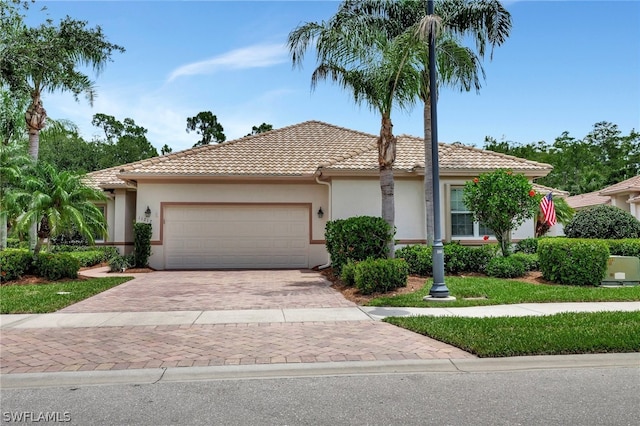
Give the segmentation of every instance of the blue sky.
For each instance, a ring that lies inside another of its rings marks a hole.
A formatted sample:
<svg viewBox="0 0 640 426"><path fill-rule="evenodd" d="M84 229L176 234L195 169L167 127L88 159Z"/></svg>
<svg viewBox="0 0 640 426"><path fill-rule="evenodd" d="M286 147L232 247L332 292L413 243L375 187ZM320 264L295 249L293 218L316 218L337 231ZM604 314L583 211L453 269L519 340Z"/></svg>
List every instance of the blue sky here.
<svg viewBox="0 0 640 426"><path fill-rule="evenodd" d="M186 132L186 119L202 111L212 111L223 126L228 141L248 134L252 126L267 122L278 128L312 119L375 134L379 131L379 117L364 106L354 105L350 94L329 83L322 83L311 93L310 77L315 65L315 55L309 50L303 69L293 69L285 44L288 33L302 22L328 20L337 9L338 1L38 1L29 11L29 23L39 23L48 16L56 20L66 15L101 26L109 41L126 47L126 53L117 53L99 76L92 75L99 93L92 108L83 97L77 103L69 93L44 94L43 103L51 118L73 120L87 140L100 133L90 122L94 113L113 115L121 121L128 116L147 129L150 142L158 149L166 144L176 151L192 147L199 135ZM439 141L461 143L482 147L485 136L525 143L543 140L550 143L564 131L577 138L583 138L599 120L616 123L624 134L640 129L640 1L508 1L504 4L513 16L512 34L504 45L495 50L492 62L487 58L484 63L487 77L479 94L443 89L438 105ZM410 111L395 110L394 133L423 136L422 107L419 103ZM38 6L45 4L49 10L41 13Z"/></svg>

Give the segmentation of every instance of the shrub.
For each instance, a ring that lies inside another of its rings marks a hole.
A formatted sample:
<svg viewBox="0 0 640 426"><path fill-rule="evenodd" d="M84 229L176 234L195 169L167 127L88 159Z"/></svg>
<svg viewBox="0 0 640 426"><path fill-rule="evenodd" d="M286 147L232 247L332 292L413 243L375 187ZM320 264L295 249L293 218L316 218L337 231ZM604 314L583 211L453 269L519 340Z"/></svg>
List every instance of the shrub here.
<svg viewBox="0 0 640 426"><path fill-rule="evenodd" d="M607 240L605 241L608 245L611 255L626 256L631 256L640 257L640 239L622 239L620 240Z"/></svg>
<svg viewBox="0 0 640 426"><path fill-rule="evenodd" d="M368 259L360 262L356 265L354 278L356 286L362 294L370 294L376 292L384 292L401 287L406 286L408 275L408 267L407 262L403 259Z"/></svg>
<svg viewBox="0 0 640 426"><path fill-rule="evenodd" d="M133 263L133 267L142 268L148 266L148 260L151 255L151 247L152 225L149 223L138 222L134 224L134 240Z"/></svg>
<svg viewBox="0 0 640 426"><path fill-rule="evenodd" d="M21 241L20 239L16 238L7 238L7 248L20 249L28 249L29 247L29 242L27 241Z"/></svg>
<svg viewBox="0 0 640 426"><path fill-rule="evenodd" d="M524 276L526 271L525 264L521 258L512 255L507 257L495 257L487 264L486 271L488 276L501 278L515 278Z"/></svg>
<svg viewBox="0 0 640 426"><path fill-rule="evenodd" d="M587 239L552 238L539 240L538 253L540 268L543 277L547 280L562 284L575 285L599 285L606 273L607 263L610 253L607 244L602 241Z"/></svg>
<svg viewBox="0 0 640 426"><path fill-rule="evenodd" d="M64 278L77 278L80 265L80 261L74 257L69 253L39 253L36 258L34 264L36 274L49 280L58 280Z"/></svg>
<svg viewBox="0 0 640 426"><path fill-rule="evenodd" d="M467 259L466 272L485 272L490 261L498 255L500 248L497 244L492 244L488 245L484 245L478 248L469 248Z"/></svg>
<svg viewBox="0 0 640 426"><path fill-rule="evenodd" d="M629 213L617 207L606 205L600 205L577 212L569 223L564 228L565 235L570 238L612 239L640 238L640 221Z"/></svg>
<svg viewBox="0 0 640 426"><path fill-rule="evenodd" d="M471 248L462 245L458 242L444 243L444 264L445 272L451 274L456 274L467 270L469 262L470 252Z"/></svg>
<svg viewBox="0 0 640 426"><path fill-rule="evenodd" d="M331 258L333 269L339 274L348 260L361 261L371 258L386 258L388 244L393 238L395 231L380 217L360 216L346 219L341 219L327 222L325 233L326 246Z"/></svg>
<svg viewBox="0 0 640 426"><path fill-rule="evenodd" d="M537 252L538 242L538 238L527 238L518 242L515 246L515 253L535 254Z"/></svg>
<svg viewBox="0 0 640 426"><path fill-rule="evenodd" d="M103 257L102 261L108 261L112 258L116 256L119 256L119 251L116 247L110 246L102 246L97 249L102 252L103 256Z"/></svg>
<svg viewBox="0 0 640 426"><path fill-rule="evenodd" d="M346 285L351 286L355 286L355 269L357 264L350 259L349 259L342 269L341 275L341 279Z"/></svg>
<svg viewBox="0 0 640 426"><path fill-rule="evenodd" d="M402 258L407 262L409 270L409 274L424 276L430 276L432 272L432 247L424 245L408 245L396 251L395 256L397 258Z"/></svg>
<svg viewBox="0 0 640 426"><path fill-rule="evenodd" d="M81 251L71 252L67 253L79 261L81 267L85 267L92 266L99 264L103 261L104 257L104 253L99 250L94 250L90 251Z"/></svg>
<svg viewBox="0 0 640 426"><path fill-rule="evenodd" d="M0 281L2 282L9 281L21 278L24 275L30 272L31 266L33 259L32 255L28 250L22 249L6 249L1 251L0 252Z"/></svg>
<svg viewBox="0 0 640 426"><path fill-rule="evenodd" d="M530 254L519 252L521 253L515 253L511 256L519 260L523 263L526 272L530 271L539 270L539 259L537 254Z"/></svg>
<svg viewBox="0 0 640 426"><path fill-rule="evenodd" d="M133 258L131 254L124 256L117 255L108 260L111 273L112 272L120 272L125 269L130 268L133 264Z"/></svg>

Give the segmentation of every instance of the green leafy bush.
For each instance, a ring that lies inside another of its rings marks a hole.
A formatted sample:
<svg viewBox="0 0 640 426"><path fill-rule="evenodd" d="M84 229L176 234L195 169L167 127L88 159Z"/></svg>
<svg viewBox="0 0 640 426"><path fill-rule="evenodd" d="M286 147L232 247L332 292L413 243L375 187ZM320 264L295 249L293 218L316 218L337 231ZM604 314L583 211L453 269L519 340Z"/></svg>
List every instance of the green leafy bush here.
<svg viewBox="0 0 640 426"><path fill-rule="evenodd" d="M617 207L606 205L601 205L585 209L577 212L569 223L564 228L564 232L567 237L572 238L613 239L640 238L640 221L629 213Z"/></svg>
<svg viewBox="0 0 640 426"><path fill-rule="evenodd" d="M486 271L488 276L501 278L515 278L524 276L526 272L525 262L520 258L512 255L508 257L495 257L487 264Z"/></svg>
<svg viewBox="0 0 640 426"><path fill-rule="evenodd" d="M450 242L444 244L444 263L445 272L451 274L456 274L465 271L467 271L469 262L471 248L462 245L458 242Z"/></svg>
<svg viewBox="0 0 640 426"><path fill-rule="evenodd" d="M67 253L79 261L81 267L87 267L97 265L101 263L104 259L104 252L97 250L91 251L77 251Z"/></svg>
<svg viewBox="0 0 640 426"><path fill-rule="evenodd" d="M325 233L326 246L331 258L333 269L339 274L349 259L356 261L362 261L369 258L386 258L388 244L393 238L395 232L381 217L359 216L346 219L341 219L330 221L326 224Z"/></svg>
<svg viewBox="0 0 640 426"><path fill-rule="evenodd" d="M45 253L41 252L37 256L34 263L34 268L37 275L50 280L58 280L64 278L77 278L80 265L80 261L74 257L69 253Z"/></svg>
<svg viewBox="0 0 640 426"><path fill-rule="evenodd" d="M27 249L6 249L1 251L0 252L0 281L2 282L9 281L21 278L24 275L30 272L33 259L32 255Z"/></svg>
<svg viewBox="0 0 640 426"><path fill-rule="evenodd" d="M20 239L16 238L7 238L7 248L20 249L28 249L29 245L28 241L21 241Z"/></svg>
<svg viewBox="0 0 640 426"><path fill-rule="evenodd" d="M350 259L349 259L342 269L341 275L341 279L346 285L351 286L355 286L355 269L357 264Z"/></svg>
<svg viewBox="0 0 640 426"><path fill-rule="evenodd" d="M520 253L515 253L511 256L521 261L524 265L526 272L530 271L534 271L539 269L539 259L537 254L530 254L519 252Z"/></svg>
<svg viewBox="0 0 640 426"><path fill-rule="evenodd" d="M124 270L133 266L133 258L132 253L128 255L122 256L118 255L114 256L108 261L110 270L112 272L120 272Z"/></svg>
<svg viewBox="0 0 640 426"><path fill-rule="evenodd" d="M517 253L534 254L537 252L538 242L538 238L525 238L527 239L520 240L515 246L514 252Z"/></svg>
<svg viewBox="0 0 640 426"><path fill-rule="evenodd" d="M133 267L142 268L148 266L148 260L151 255L151 247L152 225L149 223L138 222L134 224L134 240L133 263Z"/></svg>
<svg viewBox="0 0 640 426"><path fill-rule="evenodd" d="M354 278L356 286L362 294L370 294L376 292L384 292L401 287L406 286L407 282L409 268L405 259L367 259L356 264Z"/></svg>
<svg viewBox="0 0 640 426"><path fill-rule="evenodd" d="M466 272L485 272L490 261L498 255L500 248L497 244L488 244L477 248L470 247L467 257Z"/></svg>
<svg viewBox="0 0 640 426"><path fill-rule="evenodd" d="M608 244L611 255L626 256L631 256L640 257L640 239L622 239L620 240L606 240L605 242Z"/></svg>
<svg viewBox="0 0 640 426"><path fill-rule="evenodd" d="M562 284L575 285L599 285L606 273L607 263L610 254L608 246L605 242L591 239L551 238L540 240L538 246L538 255L542 276L547 280Z"/></svg>
<svg viewBox="0 0 640 426"><path fill-rule="evenodd" d="M409 270L409 274L423 276L430 276L432 273L432 247L430 246L417 244L419 245L408 245L396 251L395 256L397 258L402 258L407 262Z"/></svg>

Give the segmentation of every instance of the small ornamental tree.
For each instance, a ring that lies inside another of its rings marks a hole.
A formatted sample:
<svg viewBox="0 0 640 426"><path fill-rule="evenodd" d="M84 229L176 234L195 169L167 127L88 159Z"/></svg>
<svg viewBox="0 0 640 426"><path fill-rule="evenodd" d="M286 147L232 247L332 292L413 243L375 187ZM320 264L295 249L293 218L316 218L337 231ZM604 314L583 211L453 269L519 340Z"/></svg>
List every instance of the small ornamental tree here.
<svg viewBox="0 0 640 426"><path fill-rule="evenodd" d="M511 170L499 169L493 172L482 174L465 184L463 195L463 200L467 208L472 212L474 219L490 228L494 233L499 243L503 256L508 256L510 252L510 232L521 225L527 219L533 217L537 210L539 198L536 194L527 178L521 174L514 174Z"/></svg>

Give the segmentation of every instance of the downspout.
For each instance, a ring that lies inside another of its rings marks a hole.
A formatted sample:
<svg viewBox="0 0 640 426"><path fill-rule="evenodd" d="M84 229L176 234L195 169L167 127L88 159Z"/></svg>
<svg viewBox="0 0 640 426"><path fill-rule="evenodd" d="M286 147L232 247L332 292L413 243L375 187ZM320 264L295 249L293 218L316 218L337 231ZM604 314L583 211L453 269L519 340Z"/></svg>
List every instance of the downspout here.
<svg viewBox="0 0 640 426"><path fill-rule="evenodd" d="M322 185L326 185L328 190L328 206L327 208L328 220L331 220L332 216L332 191L331 184L325 181L321 181L320 178L322 174L321 170L319 175L316 175L315 179L317 183ZM325 264L318 266L318 269L325 269L331 266L331 260L329 254L329 261Z"/></svg>

